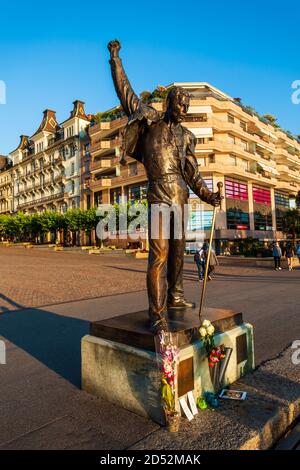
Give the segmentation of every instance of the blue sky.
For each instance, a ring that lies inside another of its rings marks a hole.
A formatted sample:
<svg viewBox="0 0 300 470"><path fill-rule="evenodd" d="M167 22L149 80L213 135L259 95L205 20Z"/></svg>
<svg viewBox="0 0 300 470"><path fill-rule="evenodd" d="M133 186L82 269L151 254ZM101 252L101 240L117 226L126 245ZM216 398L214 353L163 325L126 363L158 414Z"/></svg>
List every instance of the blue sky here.
<svg viewBox="0 0 300 470"><path fill-rule="evenodd" d="M253 106L262 114L269 113L276 115L281 126L295 133L300 133L300 107L291 103L291 85L294 80L300 80L299 41L300 3L295 1L283 2L266 0L249 2L229 1L204 2L191 0L187 2L153 0L149 2L135 1L80 1L75 0L51 4L34 1L0 3L0 79L7 84L7 105L0 105L0 154L6 154L17 146L20 134L33 134L40 123L44 108L56 109L59 122L66 119L75 99L85 100L87 112L93 113L115 106L117 102L110 75L106 45L109 40L118 37L122 43L121 55L129 77L136 91L151 90L158 84L164 85L176 81L207 81L234 97L241 97L244 103Z"/></svg>

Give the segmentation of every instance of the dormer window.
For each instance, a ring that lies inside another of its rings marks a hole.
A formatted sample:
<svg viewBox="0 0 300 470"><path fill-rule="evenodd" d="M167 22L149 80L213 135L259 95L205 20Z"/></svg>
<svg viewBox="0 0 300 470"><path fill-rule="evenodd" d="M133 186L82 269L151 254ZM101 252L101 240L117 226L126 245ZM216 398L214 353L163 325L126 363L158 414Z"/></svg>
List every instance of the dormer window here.
<svg viewBox="0 0 300 470"><path fill-rule="evenodd" d="M66 129L66 134L67 138L72 137L74 134L74 126L71 126Z"/></svg>

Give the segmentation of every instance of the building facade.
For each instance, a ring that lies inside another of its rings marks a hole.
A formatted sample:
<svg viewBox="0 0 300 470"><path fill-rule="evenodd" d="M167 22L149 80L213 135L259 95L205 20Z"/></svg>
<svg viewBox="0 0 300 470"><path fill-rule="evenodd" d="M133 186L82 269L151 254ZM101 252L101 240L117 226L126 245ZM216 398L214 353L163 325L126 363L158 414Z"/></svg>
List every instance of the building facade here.
<svg viewBox="0 0 300 470"><path fill-rule="evenodd" d="M203 178L210 189L216 192L218 181L223 183L224 199L216 221L216 238L220 252L236 241L249 237L264 241L284 238L281 221L284 214L291 206L293 198L300 189L300 141L258 115L253 108L245 107L238 99L234 99L207 83L194 83L173 83L188 90L191 96L191 102L184 125L192 131L197 139L196 156ZM39 129L31 136L21 135L19 146L6 157L0 157L0 213L13 213L19 211L28 213L47 210L56 210L64 212L68 209L80 207L86 209L105 203L115 204L125 199L132 201L147 199L147 178L143 165L128 156L124 167L121 163L123 132L128 119L116 108L103 113L98 123L91 122L91 116L86 115L83 102L76 99L68 119L58 124L54 110L45 110ZM213 212L211 206L204 204L199 207L199 199L190 191L190 206L188 236L191 243L201 233L208 237ZM156 101L150 104L159 111L164 110L164 100Z"/></svg>
<svg viewBox="0 0 300 470"><path fill-rule="evenodd" d="M8 214L13 212L13 193L12 174L11 165L9 160L4 156L0 156L0 214Z"/></svg>
<svg viewBox="0 0 300 470"><path fill-rule="evenodd" d="M13 212L22 211L26 213L48 210L58 210L64 212L69 208L80 208L80 202L81 137L83 138L90 120L85 114L83 102L78 100L73 103L73 108L68 119L61 124L57 123L55 112L49 109L45 110L42 122L36 132L30 137L22 135L18 147L10 153L9 157L12 163L13 199Z"/></svg>
<svg viewBox="0 0 300 470"><path fill-rule="evenodd" d="M210 189L217 191L217 182L223 182L224 200L216 221L216 237L221 251L232 242L248 237L264 241L283 238L280 221L285 211L290 208L291 198L295 196L300 188L300 144L298 140L277 128L250 108L242 105L239 99L234 99L207 83L173 83L188 90L192 96L190 106L184 125L192 131L197 139L196 156L202 175ZM123 116L115 118L116 113L112 112L110 120L108 111L105 120L89 127L89 141L86 145L86 171L82 183L82 207L96 207L102 203L117 203L125 196L129 201L146 199L147 179L143 165L128 157L126 166L120 166L122 134L128 118ZM203 230L208 232L212 217L212 207L205 204L199 209L199 199L191 192L190 196L189 237L193 240L193 233ZM164 102L150 104L163 111Z"/></svg>

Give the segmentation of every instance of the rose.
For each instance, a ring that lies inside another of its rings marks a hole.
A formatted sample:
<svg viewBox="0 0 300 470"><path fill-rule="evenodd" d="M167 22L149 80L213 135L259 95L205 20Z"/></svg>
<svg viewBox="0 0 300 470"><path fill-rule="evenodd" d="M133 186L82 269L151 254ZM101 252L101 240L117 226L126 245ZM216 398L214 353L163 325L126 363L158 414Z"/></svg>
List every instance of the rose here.
<svg viewBox="0 0 300 470"><path fill-rule="evenodd" d="M206 328L210 326L211 324L212 323L208 320L204 320L202 324L202 326Z"/></svg>
<svg viewBox="0 0 300 470"><path fill-rule="evenodd" d="M201 326L199 330L201 337L205 337L207 335L207 331L205 327Z"/></svg>
<svg viewBox="0 0 300 470"><path fill-rule="evenodd" d="M213 335L215 330L214 326L213 325L209 325L206 329L207 329L207 333L210 335Z"/></svg>

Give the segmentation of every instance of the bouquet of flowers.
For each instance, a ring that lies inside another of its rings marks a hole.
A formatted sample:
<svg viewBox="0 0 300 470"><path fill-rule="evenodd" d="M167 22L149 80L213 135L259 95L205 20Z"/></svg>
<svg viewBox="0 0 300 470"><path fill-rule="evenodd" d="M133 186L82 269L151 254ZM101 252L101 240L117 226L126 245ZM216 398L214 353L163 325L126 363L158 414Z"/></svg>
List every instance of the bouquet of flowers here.
<svg viewBox="0 0 300 470"><path fill-rule="evenodd" d="M175 341L174 334L161 330L158 335L159 341L160 365L161 373L162 395L162 401L166 419L167 426L169 431L174 432L178 431L179 427L179 415L175 408L175 395L177 379L178 349Z"/></svg>
<svg viewBox="0 0 300 470"><path fill-rule="evenodd" d="M214 335L215 329L209 320L204 320L199 330L200 335L206 349L208 359L209 367L212 368L223 359L225 358L225 348L223 344L217 347L215 346L214 339Z"/></svg>

